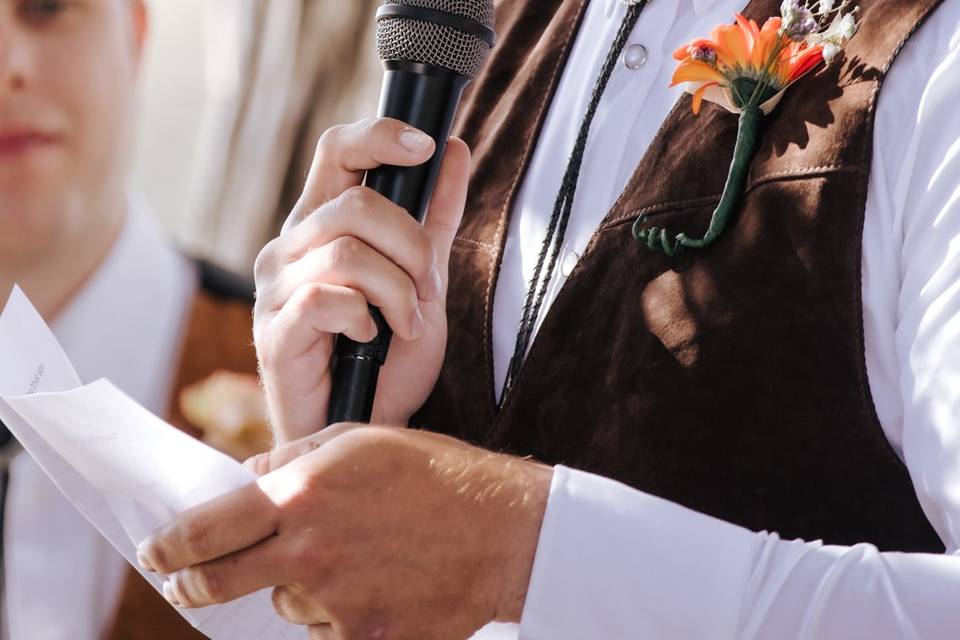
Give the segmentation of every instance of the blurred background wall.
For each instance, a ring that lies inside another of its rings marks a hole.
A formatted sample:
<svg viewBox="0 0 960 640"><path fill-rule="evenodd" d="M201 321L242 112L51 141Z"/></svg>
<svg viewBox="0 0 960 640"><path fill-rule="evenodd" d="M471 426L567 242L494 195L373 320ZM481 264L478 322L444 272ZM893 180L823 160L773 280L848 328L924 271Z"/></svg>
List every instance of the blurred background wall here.
<svg viewBox="0 0 960 640"><path fill-rule="evenodd" d="M204 74L205 34L205 13L198 10L198 0L150 0L151 30L141 84L142 99L133 177L135 187L143 192L166 229L178 237L186 231L189 192L205 98Z"/></svg>
<svg viewBox="0 0 960 640"><path fill-rule="evenodd" d="M184 249L206 256L235 271L248 271L260 247L273 235L298 196L319 135L330 125L374 114L381 75L373 41L375 0L151 0L152 32L147 51L142 86L143 99L133 174L134 187L143 193L163 225Z"/></svg>

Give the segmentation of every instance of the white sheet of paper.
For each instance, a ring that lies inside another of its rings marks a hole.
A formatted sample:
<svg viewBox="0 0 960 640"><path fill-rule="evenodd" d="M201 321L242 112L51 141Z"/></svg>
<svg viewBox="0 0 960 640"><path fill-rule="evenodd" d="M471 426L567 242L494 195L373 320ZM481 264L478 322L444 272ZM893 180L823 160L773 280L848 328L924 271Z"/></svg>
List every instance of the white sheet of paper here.
<svg viewBox="0 0 960 640"><path fill-rule="evenodd" d="M177 513L254 481L254 476L239 463L168 425L103 379L83 387L71 363L45 323L20 289L15 288L0 318L0 418L68 499L159 592L162 585L162 577L140 571L136 561L136 545ZM273 610L268 589L231 603L198 610L177 610L194 626L213 640L305 639L307 632L280 619Z"/></svg>

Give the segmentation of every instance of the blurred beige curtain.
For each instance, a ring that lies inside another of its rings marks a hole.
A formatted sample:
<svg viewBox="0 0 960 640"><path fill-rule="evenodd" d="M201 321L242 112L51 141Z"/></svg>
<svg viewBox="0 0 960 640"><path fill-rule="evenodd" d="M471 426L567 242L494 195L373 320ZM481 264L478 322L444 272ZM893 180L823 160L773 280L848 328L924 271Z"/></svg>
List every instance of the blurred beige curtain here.
<svg viewBox="0 0 960 640"><path fill-rule="evenodd" d="M260 248L272 235L301 190L318 135L333 123L350 121L375 113L381 74L375 51L373 16L378 0L209 0L207 7L208 53L205 61L207 90L206 105L193 187L193 210L187 239L191 249L204 253L229 268L246 273Z"/></svg>

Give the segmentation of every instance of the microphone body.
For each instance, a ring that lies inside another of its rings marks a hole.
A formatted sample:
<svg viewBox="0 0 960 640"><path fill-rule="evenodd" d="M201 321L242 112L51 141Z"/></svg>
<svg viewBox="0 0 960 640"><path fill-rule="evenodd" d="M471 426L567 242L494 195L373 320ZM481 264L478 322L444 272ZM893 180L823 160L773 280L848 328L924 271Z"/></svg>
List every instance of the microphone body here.
<svg viewBox="0 0 960 640"><path fill-rule="evenodd" d="M378 115L400 120L430 135L436 143L434 155L424 164L413 167L382 166L366 173L365 184L404 209L420 223L424 220L438 176L455 115L465 88L479 72L495 40L493 0L383 0L377 14L377 46L385 70ZM340 422L370 422L380 369L385 363L393 333L379 310L371 305L370 312L378 327L378 336L370 343L358 343L342 335L337 336L334 354L332 387L327 419L328 424Z"/></svg>
<svg viewBox="0 0 960 640"><path fill-rule="evenodd" d="M446 145L463 91L470 79L445 68L414 62L389 60L384 62L385 70L378 115L398 119L430 135L436 142L435 154L426 163L412 167L383 166L367 172L365 184L404 209L419 222L423 222L440 169ZM358 343L340 334L336 341L332 386L328 415L328 425L340 422L370 422L379 372L385 361L393 334L380 311L371 305L370 310L378 328L378 336L370 343Z"/></svg>

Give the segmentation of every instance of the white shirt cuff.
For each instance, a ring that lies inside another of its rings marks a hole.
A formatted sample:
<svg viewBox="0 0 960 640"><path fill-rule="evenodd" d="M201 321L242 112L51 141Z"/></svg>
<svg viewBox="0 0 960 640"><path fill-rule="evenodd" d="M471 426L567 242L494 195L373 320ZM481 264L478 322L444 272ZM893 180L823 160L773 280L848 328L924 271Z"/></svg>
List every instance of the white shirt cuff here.
<svg viewBox="0 0 960 640"><path fill-rule="evenodd" d="M732 638L738 623L747 575L756 546L751 532L595 475L556 466L520 628L520 637L526 640L555 640L593 638L698 638L709 628L713 639ZM737 567L742 575L728 575L730 567Z"/></svg>

